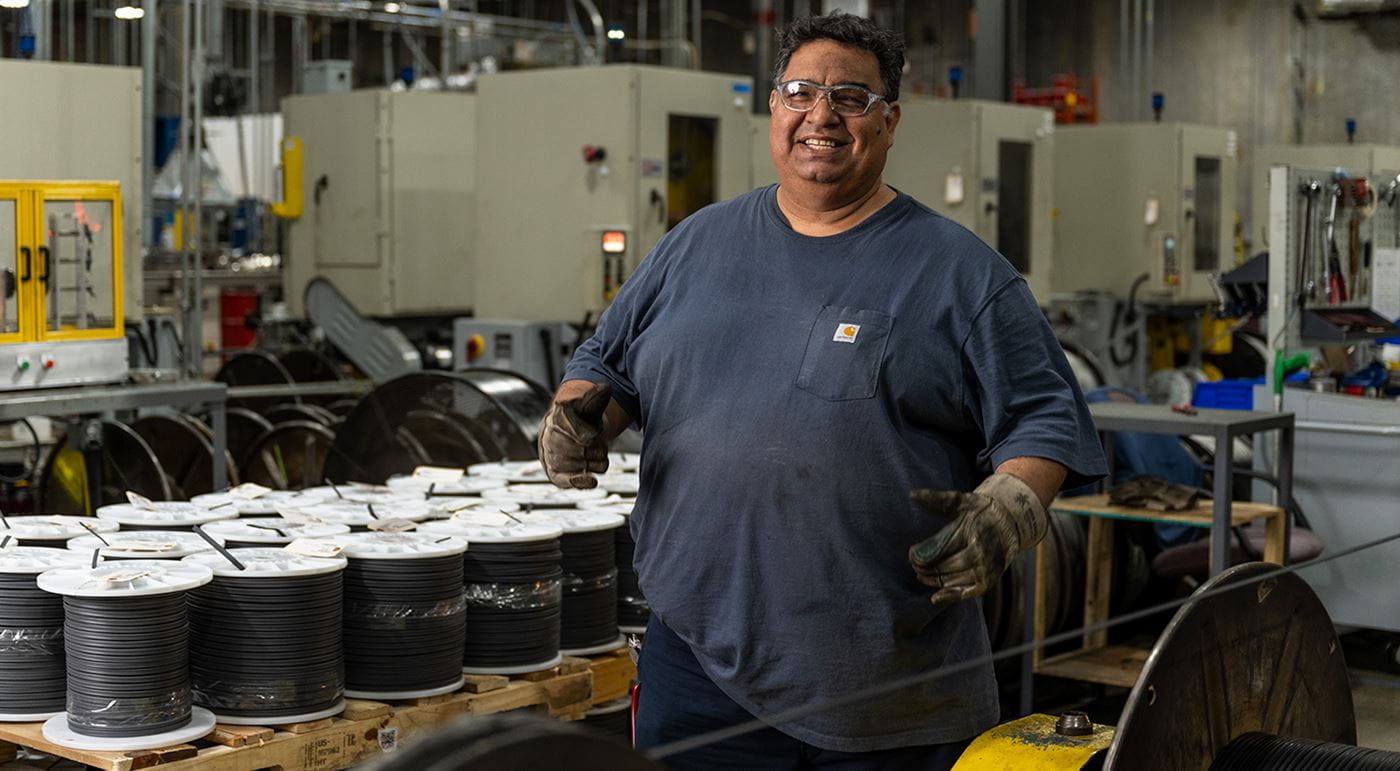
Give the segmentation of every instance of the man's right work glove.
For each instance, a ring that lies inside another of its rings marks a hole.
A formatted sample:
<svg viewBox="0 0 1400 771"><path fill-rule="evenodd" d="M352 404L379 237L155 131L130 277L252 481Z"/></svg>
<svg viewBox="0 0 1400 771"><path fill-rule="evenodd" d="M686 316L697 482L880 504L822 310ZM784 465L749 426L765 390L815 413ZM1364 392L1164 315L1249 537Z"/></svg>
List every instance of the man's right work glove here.
<svg viewBox="0 0 1400 771"><path fill-rule="evenodd" d="M931 599L933 605L943 605L980 596L990 589L1012 560L1042 540L1048 528L1048 514L1035 493L1024 481L1010 474L998 473L989 477L971 493L948 491L914 490L910 497L927 512L953 519L934 535L910 548L909 559L919 580L935 590Z"/></svg>
<svg viewBox="0 0 1400 771"><path fill-rule="evenodd" d="M590 388L575 396L553 402L541 424L537 444L538 454L547 476L554 485L563 488L591 489L597 486L597 480L591 475L604 472L608 469L606 409L610 401L611 387L607 384L590 384Z"/></svg>

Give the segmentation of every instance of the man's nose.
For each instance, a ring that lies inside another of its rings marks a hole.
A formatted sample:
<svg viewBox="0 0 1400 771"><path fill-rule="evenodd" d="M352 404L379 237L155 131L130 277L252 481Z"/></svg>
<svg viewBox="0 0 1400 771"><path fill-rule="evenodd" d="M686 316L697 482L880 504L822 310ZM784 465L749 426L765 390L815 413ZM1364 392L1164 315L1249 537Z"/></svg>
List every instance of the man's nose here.
<svg viewBox="0 0 1400 771"><path fill-rule="evenodd" d="M841 117L832 110L830 100L823 94L812 109L806 113L806 122L815 126L829 126L841 123Z"/></svg>

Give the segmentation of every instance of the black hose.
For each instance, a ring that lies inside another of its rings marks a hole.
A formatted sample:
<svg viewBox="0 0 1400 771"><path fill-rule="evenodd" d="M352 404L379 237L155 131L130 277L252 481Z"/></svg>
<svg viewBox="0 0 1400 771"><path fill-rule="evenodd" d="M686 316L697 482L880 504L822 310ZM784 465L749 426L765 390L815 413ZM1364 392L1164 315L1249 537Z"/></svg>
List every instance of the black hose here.
<svg viewBox="0 0 1400 771"><path fill-rule="evenodd" d="M442 688L460 680L466 630L462 556L456 555L410 559L376 559L350 558L344 577L344 644L347 691L394 693Z"/></svg>
<svg viewBox="0 0 1400 771"><path fill-rule="evenodd" d="M1396 752L1313 740L1281 737L1255 732L1250 732L1235 738L1218 754L1210 767L1210 771L1310 771L1314 769L1327 769L1335 771L1400 771L1400 752Z"/></svg>
<svg viewBox="0 0 1400 771"><path fill-rule="evenodd" d="M618 570L616 566L615 537L611 529L564 534L561 540L562 551L563 585L561 648L566 651L587 649L606 644L618 638Z"/></svg>
<svg viewBox="0 0 1400 771"><path fill-rule="evenodd" d="M35 574L0 573L0 713L18 715L62 712L65 708L66 684L64 649L62 636L64 619L62 597L38 589Z"/></svg>
<svg viewBox="0 0 1400 771"><path fill-rule="evenodd" d="M477 541L464 553L464 578L467 600L467 632L463 665L467 670L518 667L552 661L559 652L561 616L561 555L559 538L536 541L499 543Z"/></svg>
<svg viewBox="0 0 1400 771"><path fill-rule="evenodd" d="M635 543L627 523L615 530L616 565L618 572L618 622L620 627L629 628L645 628L650 618L649 604L642 592L634 566L635 550Z"/></svg>
<svg viewBox="0 0 1400 771"><path fill-rule="evenodd" d="M189 594L192 687L195 703L223 717L268 718L304 715L332 709L344 698L344 662L341 639L343 607L342 572L338 571L306 576L215 576L212 581Z"/></svg>
<svg viewBox="0 0 1400 771"><path fill-rule="evenodd" d="M192 702L189 681L188 625L185 593L174 592L152 596L108 598L67 596L63 597L67 684L67 722L70 729L81 735L99 737L129 737L163 733L180 728L190 723Z"/></svg>

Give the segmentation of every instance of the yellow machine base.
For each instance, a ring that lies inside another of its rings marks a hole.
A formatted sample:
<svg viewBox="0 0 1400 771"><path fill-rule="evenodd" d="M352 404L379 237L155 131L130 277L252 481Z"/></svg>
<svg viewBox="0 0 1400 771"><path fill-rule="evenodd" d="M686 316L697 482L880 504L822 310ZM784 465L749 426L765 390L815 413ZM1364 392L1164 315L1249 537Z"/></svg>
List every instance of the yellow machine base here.
<svg viewBox="0 0 1400 771"><path fill-rule="evenodd" d="M1050 715L1036 714L997 726L978 737L964 752L954 767L954 771L1063 771L1083 768L1098 754L1108 749L1114 737L1114 727L1095 724L1093 734L1084 736L1065 736L1055 733L1057 718Z"/></svg>

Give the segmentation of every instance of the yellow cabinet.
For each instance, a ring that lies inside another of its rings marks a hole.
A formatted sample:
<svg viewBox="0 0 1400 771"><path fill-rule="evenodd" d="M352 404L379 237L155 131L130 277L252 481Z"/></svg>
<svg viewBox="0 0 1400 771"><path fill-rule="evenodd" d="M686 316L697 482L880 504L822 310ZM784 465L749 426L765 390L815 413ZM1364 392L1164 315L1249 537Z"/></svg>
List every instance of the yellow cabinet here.
<svg viewBox="0 0 1400 771"><path fill-rule="evenodd" d="M122 301L122 209L120 187L116 182L0 181L0 389L111 381L123 378L127 370Z"/></svg>

